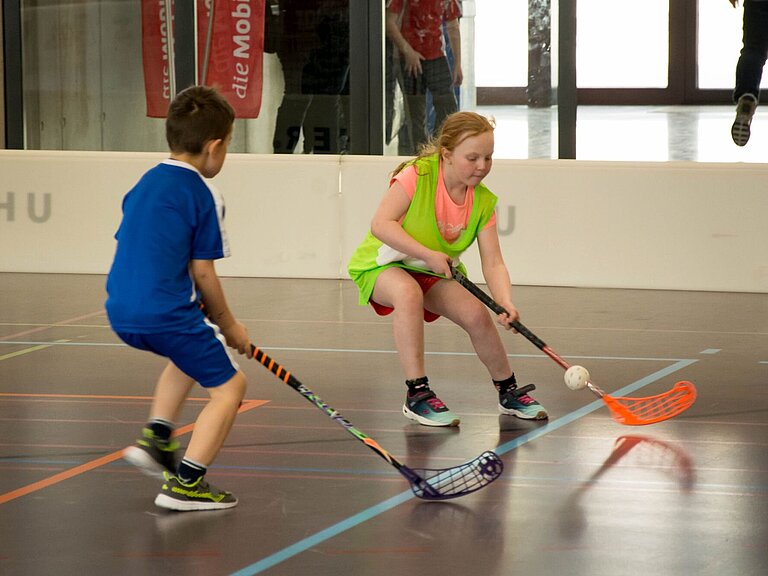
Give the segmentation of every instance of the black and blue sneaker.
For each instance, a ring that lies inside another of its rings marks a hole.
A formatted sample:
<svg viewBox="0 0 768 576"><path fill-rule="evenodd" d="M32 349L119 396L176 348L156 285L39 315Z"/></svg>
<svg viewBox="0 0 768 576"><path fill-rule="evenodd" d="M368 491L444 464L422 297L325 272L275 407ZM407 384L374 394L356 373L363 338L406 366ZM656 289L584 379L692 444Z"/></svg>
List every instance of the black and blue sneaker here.
<svg viewBox="0 0 768 576"><path fill-rule="evenodd" d="M459 425L460 419L448 409L442 401L437 397L433 391L428 388L427 389L418 391L412 394L408 392L403 408L403 414L408 418L426 426L438 426L447 427Z"/></svg>
<svg viewBox="0 0 768 576"><path fill-rule="evenodd" d="M513 415L521 419L538 420L548 419L548 415L543 406L527 393L535 389L535 385L529 384L521 388L513 387L509 389L504 393L499 395L499 410L502 414Z"/></svg>

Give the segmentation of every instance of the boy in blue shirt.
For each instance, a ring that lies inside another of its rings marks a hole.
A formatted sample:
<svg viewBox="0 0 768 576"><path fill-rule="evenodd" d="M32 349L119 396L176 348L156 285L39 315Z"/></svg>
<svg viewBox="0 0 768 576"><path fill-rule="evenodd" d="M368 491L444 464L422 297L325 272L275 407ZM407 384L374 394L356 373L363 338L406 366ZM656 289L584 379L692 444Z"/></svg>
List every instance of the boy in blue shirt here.
<svg viewBox="0 0 768 576"><path fill-rule="evenodd" d="M203 180L214 177L222 169L232 135L234 111L227 101L214 89L195 85L179 93L170 104L165 126L171 157L148 171L123 199L123 218L116 234L117 248L107 280L106 310L113 330L128 345L166 357L169 361L158 380L148 422L136 444L126 449L123 457L146 473L165 480L154 504L172 510L206 510L230 508L238 504L235 496L204 481L204 475L226 439L246 390L246 379L227 347L235 349L241 354L248 354L251 346L246 328L230 312L213 260L229 256L229 248L223 224L224 212L223 198ZM172 439L174 424L195 381L206 389L211 398L199 415L183 459L177 464L175 453L179 443ZM199 301L205 303L205 315L200 308Z"/></svg>

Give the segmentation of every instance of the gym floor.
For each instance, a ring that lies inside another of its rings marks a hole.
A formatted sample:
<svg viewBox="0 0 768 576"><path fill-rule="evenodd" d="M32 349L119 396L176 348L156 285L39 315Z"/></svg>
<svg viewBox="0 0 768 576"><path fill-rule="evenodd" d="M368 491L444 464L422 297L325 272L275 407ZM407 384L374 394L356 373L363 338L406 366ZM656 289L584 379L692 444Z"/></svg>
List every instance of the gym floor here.
<svg viewBox="0 0 768 576"><path fill-rule="evenodd" d="M238 507L220 512L169 513L153 506L160 485L120 460L121 449L133 443L147 417L153 387L164 360L123 346L109 328L103 308L103 275L0 274L0 572L5 576L98 574L123 575L435 575L455 574L548 576L693 575L765 576L768 566L768 295L761 294L515 287L515 300L525 324L569 362L587 366L595 382L612 395L657 395L683 379L699 388L696 405L672 420L638 428L615 423L603 403L587 390L571 391L563 385L563 370L520 335L503 334L520 383L536 382L535 396L551 413L548 422L528 422L497 413L495 391L463 332L444 318L426 328L428 373L437 393L463 421L458 429L432 429L415 424L401 416L404 388L389 321L358 305L351 281L225 278L229 302L257 344L353 424L410 467L448 468L494 449L506 466L501 479L476 493L446 502L425 502L413 497L407 482L390 465L257 362L240 359L249 381L247 400L208 478L238 495ZM197 388L179 424L183 446L206 394Z"/></svg>

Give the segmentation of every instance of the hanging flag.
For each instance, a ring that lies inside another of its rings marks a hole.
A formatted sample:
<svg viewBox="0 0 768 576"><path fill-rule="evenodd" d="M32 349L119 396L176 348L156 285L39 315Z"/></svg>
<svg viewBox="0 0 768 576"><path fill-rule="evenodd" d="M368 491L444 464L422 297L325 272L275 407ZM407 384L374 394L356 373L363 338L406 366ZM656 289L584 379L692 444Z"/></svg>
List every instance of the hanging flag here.
<svg viewBox="0 0 768 576"><path fill-rule="evenodd" d="M165 0L142 0L141 8L142 22L142 54L147 113L148 117L166 117L168 107L175 89L173 85L172 47L172 14L167 13Z"/></svg>
<svg viewBox="0 0 768 576"><path fill-rule="evenodd" d="M264 30L265 0L197 0L198 42L198 71L200 83L217 88L227 99L234 109L238 118L255 118L259 115L262 98Z"/></svg>
<svg viewBox="0 0 768 576"><path fill-rule="evenodd" d="M198 83L217 88L233 107L238 118L255 118L259 115L262 99L264 22L265 0L197 0L197 43ZM172 48L174 44L173 14L168 14L167 4L174 5L163 0L142 0L142 50L147 116L161 118L166 117L169 104L175 92Z"/></svg>

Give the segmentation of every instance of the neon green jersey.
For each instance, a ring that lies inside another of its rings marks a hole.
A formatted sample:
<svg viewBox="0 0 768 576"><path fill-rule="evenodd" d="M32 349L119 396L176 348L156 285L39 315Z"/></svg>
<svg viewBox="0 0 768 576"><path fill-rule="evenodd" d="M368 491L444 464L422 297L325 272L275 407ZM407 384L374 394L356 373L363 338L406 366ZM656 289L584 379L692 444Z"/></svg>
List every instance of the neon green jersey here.
<svg viewBox="0 0 768 576"><path fill-rule="evenodd" d="M450 257L462 272L466 271L460 261L460 256L475 240L480 232L493 216L497 198L482 182L476 186L474 192L474 199L467 225L454 242L447 242L440 233L435 213L435 197L437 188L439 171L439 155L435 155L414 160L418 175L417 183L413 198L402 223L403 230L423 245L433 250L442 252ZM393 266L435 275L432 271L427 269L425 263L393 249L378 239L369 231L365 238L352 255L348 267L348 273L359 288L359 305L367 305L369 301L379 274L384 270Z"/></svg>

